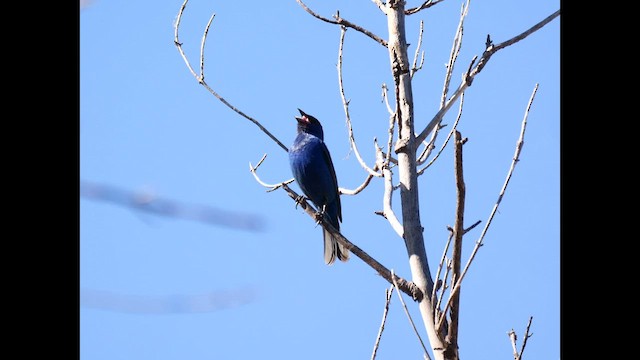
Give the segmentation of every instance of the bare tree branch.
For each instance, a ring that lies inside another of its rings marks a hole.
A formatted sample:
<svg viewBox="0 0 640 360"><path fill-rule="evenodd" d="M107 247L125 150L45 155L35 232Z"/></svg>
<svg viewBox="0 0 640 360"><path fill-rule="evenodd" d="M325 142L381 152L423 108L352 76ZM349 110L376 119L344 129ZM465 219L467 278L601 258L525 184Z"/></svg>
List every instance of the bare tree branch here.
<svg viewBox="0 0 640 360"><path fill-rule="evenodd" d="M341 26L341 33L339 45L338 62L337 66L338 74L339 88L344 110L346 118L346 122L348 127L349 137L350 144L358 161L363 168L371 175L377 177L382 177L382 174L375 171L368 166L361 157L356 144L348 109L349 101L347 101L344 92L342 73L342 58L344 39L347 29L345 26Z"/></svg>
<svg viewBox="0 0 640 360"><path fill-rule="evenodd" d="M512 329L507 333L510 338L513 350L513 354L514 360L522 360L523 353L526 346L527 341L529 337L533 336L533 333L529 333L532 322L533 317L531 316L526 327L525 336L519 353L517 350L516 340L517 342L517 336L514 330Z"/></svg>
<svg viewBox="0 0 640 360"><path fill-rule="evenodd" d="M112 186L85 181L80 182L80 196L87 199L112 203L130 208L134 210L146 212L165 217L202 222L211 225L220 226L249 231L263 231L265 226L261 216L229 211L203 205L189 204L173 200L159 198L153 194L141 192L135 193Z"/></svg>
<svg viewBox="0 0 640 360"><path fill-rule="evenodd" d="M430 357L422 339L414 323L406 305L403 300L402 296L399 289L398 289L397 293L404 310L411 325L423 349L425 359L430 359ZM391 270L393 281L393 283L396 288L398 288L398 286L394 276L393 275L393 269Z"/></svg>
<svg viewBox="0 0 640 360"><path fill-rule="evenodd" d="M462 93L460 98L459 109L457 117L448 135L437 154L435 155L427 165L422 168L418 170L418 175L422 175L426 169L430 167L437 159L441 154L445 148L453 134L456 130L459 122L461 118L464 101L464 93Z"/></svg>
<svg viewBox="0 0 640 360"><path fill-rule="evenodd" d="M174 43L190 71L199 83L203 86L214 96L225 105L235 112L256 125L262 131L284 150L288 152L288 148L281 142L258 121L247 115L239 109L234 106L226 100L210 87L204 80L204 46L207 34L215 14L213 14L209 20L205 29L201 45L200 64L201 64L200 68L201 72L198 76L191 65L182 48L183 44L179 41L178 32L181 19L188 0L185 0L180 8L175 25L175 34Z"/></svg>
<svg viewBox="0 0 640 360"><path fill-rule="evenodd" d="M451 51L449 61L446 66L447 70L445 76L441 100L440 104L440 108L445 106L453 71L456 62L462 46L462 42L464 34L464 21L468 13L469 5L470 0L467 0L466 7L464 3L462 6L459 23L455 34Z"/></svg>
<svg viewBox="0 0 640 360"><path fill-rule="evenodd" d="M467 272L480 247L483 246L483 239L502 200L509 182L519 158L524 142L524 138L528 115L531 106L538 88L538 84L536 84L526 109L521 129L520 136L516 145L515 153L508 173L497 200L492 210L488 220L479 238L476 242L476 244L459 278L455 283L453 289L451 290L450 297L443 311L445 313L450 305L452 297L460 290L461 283ZM441 317L441 323L443 320Z"/></svg>
<svg viewBox="0 0 640 360"><path fill-rule="evenodd" d="M385 4L380 0L372 0L381 11L386 15L386 11Z"/></svg>
<svg viewBox="0 0 640 360"><path fill-rule="evenodd" d="M375 359L378 347L381 339L382 333L384 330L386 319L388 312L391 298L393 291L395 285L391 285L391 287L385 290L385 298L386 298L384 311L383 312L382 321L375 341L373 350L371 360Z"/></svg>
<svg viewBox="0 0 640 360"><path fill-rule="evenodd" d="M394 191L392 181L392 173L388 166L383 167L384 181L383 209L383 215L389 222L391 226L401 239L404 235L404 230L402 225L396 216L392 208L392 195Z"/></svg>
<svg viewBox="0 0 640 360"><path fill-rule="evenodd" d="M440 296L438 297L437 302L435 306L434 317L436 319L445 319L446 311L441 311L441 305L444 298L445 291L451 287L447 282L452 268L452 260L445 257L445 261L446 265L445 268L445 272L441 280L442 284L440 292ZM451 235L448 240L449 242L453 239L454 233L453 229L449 228ZM438 322L436 322L434 326L438 326ZM441 317L435 317L436 315ZM446 245L449 246L449 244Z"/></svg>
<svg viewBox="0 0 640 360"><path fill-rule="evenodd" d="M395 112L391 107L389 103L387 92L388 92L388 88L386 84L384 82L382 85L382 99L385 103L389 114L393 116L395 113Z"/></svg>
<svg viewBox="0 0 640 360"><path fill-rule="evenodd" d="M445 107L446 99L448 94L450 82L453 73L454 67L461 49L463 36L463 28L464 20L468 12L469 4L469 0L466 2L468 3L462 5L459 23L455 33L449 59L448 63L446 65L446 70L442 94L440 108ZM426 145L424 150L418 157L417 165L421 165L429 156L434 148L435 143L439 130L443 127L440 125L433 131L431 140ZM455 128L449 133L450 137ZM435 159L430 162L433 163ZM425 167L423 171L427 168Z"/></svg>
<svg viewBox="0 0 640 360"><path fill-rule="evenodd" d="M384 266L346 238L327 221L322 216L318 216L317 210L303 198L285 184L281 186L293 200L297 202L300 207L313 219L319 223L337 239L342 244L350 251L375 270L386 280L390 283L397 281L400 290L410 296L416 301L421 301L423 294L421 290L412 282L406 280L391 273L391 271Z"/></svg>
<svg viewBox="0 0 640 360"><path fill-rule="evenodd" d="M463 174L463 168L462 147L466 140L461 138L460 132L456 130L455 135L454 157L455 165L455 173L457 193L456 216L454 227L454 245L452 253L452 284L456 283L460 275L462 245L462 241L464 233L464 216L466 189ZM447 338L447 347L446 352L448 357L454 358L458 358L458 337L459 315L459 309L460 289L456 294L452 295L451 304L449 313L450 319ZM447 313L443 313L443 316Z"/></svg>
<svg viewBox="0 0 640 360"><path fill-rule="evenodd" d="M262 181L257 174L257 170L266 158L267 154L265 153L261 159L259 161L255 167L250 163L249 164L250 171L253 175L257 182L263 186L268 188L270 189L266 192L269 192L273 191L285 185L293 182L294 180L293 178L283 182L275 184L269 184Z"/></svg>
<svg viewBox="0 0 640 360"><path fill-rule="evenodd" d="M419 33L418 42L414 56L413 64L412 65L410 75L412 79L413 77L418 70L422 69L424 62L424 51L422 51L421 61L419 66L417 66L417 61L419 53L420 55L420 50L422 42L423 33L424 29L424 23L421 19L420 24L420 28Z"/></svg>
<svg viewBox="0 0 640 360"><path fill-rule="evenodd" d="M453 238L454 233L452 228L448 227L450 234L445 245L436 273L435 279L437 279L437 281L441 281L442 286L440 287L442 290L442 294L444 294L444 290L446 287L446 282L443 280L447 279L440 280L440 274L442 269L445 265L447 257L446 256L448 252L449 247ZM436 299L436 293L439 288L435 285L432 291L432 299ZM439 299L436 306L434 306L435 310L439 310L438 306L439 306L440 301ZM439 319L437 312L435 318ZM443 295L439 297L440 299Z"/></svg>
<svg viewBox="0 0 640 360"><path fill-rule="evenodd" d="M445 0L428 0L418 7L413 8L405 10L405 14L407 15L411 15L417 13L422 10L428 8L437 4Z"/></svg>
<svg viewBox="0 0 640 360"><path fill-rule="evenodd" d="M337 12L333 16L335 20L331 20L327 18L321 16L317 14L309 8L300 0L296 0L301 7L307 12L311 15L318 19L328 23L335 24L352 28L368 36L377 42L386 47L387 47L387 41L379 37L368 30L363 28L340 17L339 12Z"/></svg>
<svg viewBox="0 0 640 360"><path fill-rule="evenodd" d="M504 42L497 45L493 45L489 36L487 40L486 49L478 63L465 75L464 79L457 89L448 101L445 106L440 109L428 124L416 138L417 142L422 142L442 119L444 115L467 87L471 86L474 78L482 70L493 54L500 50L517 42L525 38L541 28L555 18L560 15L560 9L522 33Z"/></svg>
<svg viewBox="0 0 640 360"><path fill-rule="evenodd" d="M339 190L338 188L340 194L351 195L355 195L359 193L367 187L373 177L373 175L369 174L368 173L363 183L359 186L353 190L350 190L345 188L339 187ZM377 167L378 166L374 166L373 170L376 171Z"/></svg>
<svg viewBox="0 0 640 360"><path fill-rule="evenodd" d="M397 123L396 119L397 119L396 113L391 108L388 99L387 92L388 90L386 84L383 83L382 88L382 96L385 103L388 111L390 115L389 120L388 136L387 147L387 151L385 155L385 160L384 164L388 165L392 163L397 165L397 160L391 156L393 140L394 132L395 127Z"/></svg>
<svg viewBox="0 0 640 360"><path fill-rule="evenodd" d="M416 150L419 143L415 140L413 91L410 73L410 62L408 58L407 49L405 21L405 0L388 0L386 4L387 10L387 24L389 35L389 61L394 81L397 124L397 140L394 147L398 161L398 176L400 184L400 195L402 207L403 237L413 281L425 295L418 305L422 320L429 339L430 347L436 359L444 360L444 332L438 333L433 326L435 322L433 300L430 296L435 285L430 270L421 221L418 191L419 186L416 165Z"/></svg>

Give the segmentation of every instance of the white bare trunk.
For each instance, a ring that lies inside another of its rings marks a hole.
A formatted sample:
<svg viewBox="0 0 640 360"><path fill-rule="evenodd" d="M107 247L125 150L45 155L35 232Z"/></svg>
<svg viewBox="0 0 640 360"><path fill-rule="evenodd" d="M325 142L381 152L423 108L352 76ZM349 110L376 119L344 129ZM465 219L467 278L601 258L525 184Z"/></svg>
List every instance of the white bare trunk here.
<svg viewBox="0 0 640 360"><path fill-rule="evenodd" d="M398 130L398 140L395 147L398 159L399 177L401 188L402 220L404 231L404 239L408 254L412 276L412 280L422 291L425 297L419 302L419 307L435 359L442 360L446 359L443 352L445 346L440 336L436 332L431 295L433 287L433 279L430 272L424 244L423 233L420 218L416 162L416 145L413 120L413 108L412 87L410 73L410 63L408 58L405 31L405 16L404 12L405 2L401 0L389 0L386 5L389 35L388 44L391 66L395 81Z"/></svg>

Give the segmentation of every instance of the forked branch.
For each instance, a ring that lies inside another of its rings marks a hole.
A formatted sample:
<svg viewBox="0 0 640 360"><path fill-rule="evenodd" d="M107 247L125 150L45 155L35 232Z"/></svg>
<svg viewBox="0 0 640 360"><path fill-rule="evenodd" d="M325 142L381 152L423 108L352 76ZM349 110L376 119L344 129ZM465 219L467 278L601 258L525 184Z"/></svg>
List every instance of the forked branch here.
<svg viewBox="0 0 640 360"><path fill-rule="evenodd" d="M366 164L360 155L355 140L355 138L349 112L349 101L346 100L343 83L342 70L342 57L345 34L346 34L347 28L341 25L341 33L339 45L338 60L337 68L338 72L338 79L339 89L344 109L349 136L350 145L353 150L360 165L366 170L369 175L377 177L382 177L382 174L375 171Z"/></svg>
<svg viewBox="0 0 640 360"><path fill-rule="evenodd" d="M387 47L387 41L374 34L370 31L340 17L339 12L337 12L333 16L335 20L328 19L319 15L309 8L300 0L296 0L301 7L308 13L318 19L328 23L335 24L343 26L352 28L368 36L377 42L386 47Z"/></svg>
<svg viewBox="0 0 640 360"><path fill-rule="evenodd" d="M520 135L516 145L515 153L509 170L496 202L478 240L459 278L456 280L450 293L449 299L442 313L445 314L450 306L453 298L460 290L461 283L467 272L480 247L483 246L483 239L502 200L516 165L519 160L520 155L524 142L524 138L527 122L528 114L538 88L538 84L536 84L526 109L522 123ZM442 316L437 326L440 327L445 320L445 316Z"/></svg>
<svg viewBox="0 0 640 360"><path fill-rule="evenodd" d="M416 142L422 142L440 122L444 115L467 87L471 86L475 76L479 74L490 59L496 52L521 40L532 34L547 24L560 15L560 10L558 10L546 18L522 33L512 38L494 46L489 36L487 38L486 49L477 64L474 67L475 59L471 62L470 69L466 74L462 82L452 96L446 103L446 105L439 110L428 124L416 138Z"/></svg>
<svg viewBox="0 0 640 360"><path fill-rule="evenodd" d="M178 36L180 23L184 11L189 0L185 0L180 8L179 12L176 19L174 37L174 43L186 64L186 65L199 84L203 86L215 97L225 105L238 114L256 125L262 131L284 150L288 152L288 148L280 141L258 121L234 106L220 95L205 82L204 67L204 49L206 40L210 26L216 14L212 14L205 28L201 44L200 55L200 74L196 74L182 47L183 44L180 42Z"/></svg>
<svg viewBox="0 0 640 360"><path fill-rule="evenodd" d="M534 333L530 333L530 329L532 322L533 317L531 316L529 319L525 332L524 339L520 351L518 351L516 343L517 339L517 335L512 328L508 334L511 341L512 346L513 350L513 354L514 360L522 360L523 353L525 349L527 342L528 338L530 338Z"/></svg>

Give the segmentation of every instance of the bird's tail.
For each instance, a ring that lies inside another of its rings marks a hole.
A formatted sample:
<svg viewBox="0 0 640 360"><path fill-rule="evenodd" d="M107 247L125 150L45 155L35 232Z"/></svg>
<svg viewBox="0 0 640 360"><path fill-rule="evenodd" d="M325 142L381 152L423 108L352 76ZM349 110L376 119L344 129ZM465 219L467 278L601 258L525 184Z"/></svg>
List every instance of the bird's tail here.
<svg viewBox="0 0 640 360"><path fill-rule="evenodd" d="M324 229L323 228L324 246L324 259L326 264L330 265L334 262L336 258L344 262L348 261L349 257L349 250L345 246L338 242L338 240L332 236L330 232Z"/></svg>

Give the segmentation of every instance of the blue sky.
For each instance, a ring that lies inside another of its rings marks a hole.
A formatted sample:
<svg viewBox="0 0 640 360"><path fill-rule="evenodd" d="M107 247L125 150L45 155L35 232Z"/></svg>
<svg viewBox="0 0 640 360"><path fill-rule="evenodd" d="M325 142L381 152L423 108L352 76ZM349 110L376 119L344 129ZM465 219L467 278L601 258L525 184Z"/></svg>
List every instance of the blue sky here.
<svg viewBox="0 0 640 360"><path fill-rule="evenodd" d="M251 175L248 165L269 154L259 170L262 181L276 183L292 178L286 153L251 123L232 112L195 81L174 45L174 22L182 1L142 1L92 0L80 11L80 181L175 201L186 206L206 206L259 220L261 228L250 230L155 215L110 202L80 197L80 354L82 359L248 359L252 358L309 359L370 359L382 316L388 283L357 258L327 267L322 260L322 231L283 191L267 192ZM533 321L525 359L560 359L560 17L531 36L495 54L465 94L463 115L458 130L469 140L464 147L464 171L467 193L465 224L483 223L464 238L463 257L466 261L496 200L512 160L526 106L536 83L540 86L529 115L524 147L505 196L461 289L460 352L465 359L510 359L512 350L507 334L512 328L522 337L530 315ZM197 67L202 33L211 13L216 13L206 44L205 80L228 101L259 121L288 147L295 137L297 107L321 120L341 188L357 188L366 176L349 147L336 69L340 28L314 19L293 0L259 3L190 0L182 20L179 37L192 63ZM348 29L344 46L342 73L359 151L369 164L374 164L373 138L386 139L388 115L381 97L381 83L393 84L386 49L362 34ZM437 111L447 62L462 2L448 0L406 19L411 57L418 39L419 20L424 20L425 66L413 78L416 124L421 130ZM483 53L487 33L497 43L513 37L559 9L559 1L522 2L489 0L471 2L461 51L451 85L455 88L472 57ZM410 278L405 247L387 222L374 212L382 209L382 182L375 179L359 196L342 196L342 234L401 277ZM455 215L453 152L450 144L432 167L420 178L421 216L431 270L434 274ZM394 292L377 359L421 358L423 352ZM371 1L307 1L307 5L327 18L340 9L340 15L386 39L386 18ZM427 340L416 305L405 298L423 339ZM457 103L442 122L451 125L455 121ZM393 205L399 215L399 196L396 192ZM422 2L409 1L409 8Z"/></svg>

